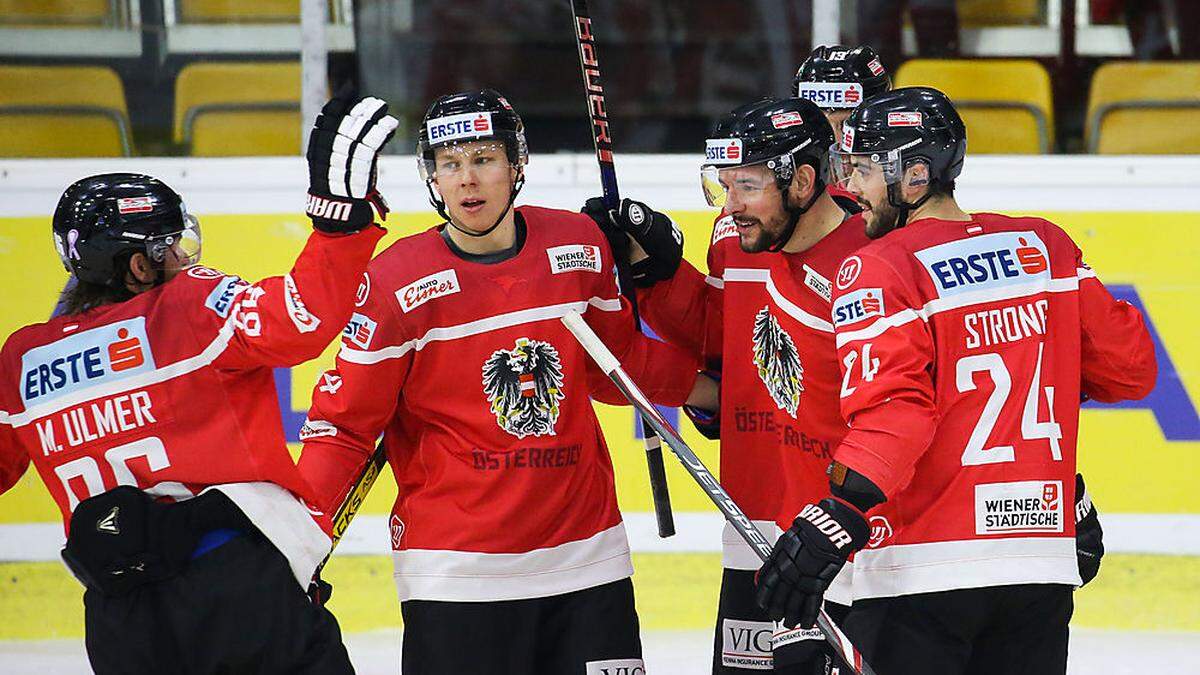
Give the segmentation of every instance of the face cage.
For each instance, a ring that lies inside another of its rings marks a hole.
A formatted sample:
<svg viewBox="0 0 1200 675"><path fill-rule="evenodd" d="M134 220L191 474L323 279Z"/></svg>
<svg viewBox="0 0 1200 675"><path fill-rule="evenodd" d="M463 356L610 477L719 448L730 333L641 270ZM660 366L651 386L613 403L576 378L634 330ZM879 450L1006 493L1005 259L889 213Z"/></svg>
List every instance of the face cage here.
<svg viewBox="0 0 1200 675"><path fill-rule="evenodd" d="M700 172L700 179L702 191L709 206L723 209L727 202L727 189L720 183L720 172L729 170L742 169L762 165L769 169L774 177L776 186L782 189L791 179L794 174L794 161L791 153L785 153L778 156L759 161L746 164L730 165L702 165ZM765 189L767 185L763 185L760 189Z"/></svg>

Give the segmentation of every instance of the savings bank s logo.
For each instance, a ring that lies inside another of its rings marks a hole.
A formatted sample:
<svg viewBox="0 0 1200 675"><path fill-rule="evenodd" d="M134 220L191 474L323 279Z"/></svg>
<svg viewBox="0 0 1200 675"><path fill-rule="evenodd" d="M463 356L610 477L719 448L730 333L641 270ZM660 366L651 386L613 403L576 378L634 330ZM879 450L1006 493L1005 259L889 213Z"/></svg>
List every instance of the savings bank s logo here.
<svg viewBox="0 0 1200 675"><path fill-rule="evenodd" d="M756 315L752 334L753 350L753 359L759 375L776 405L795 419L801 395L803 391L803 369L793 340L782 328L777 319L770 314L768 307L763 307Z"/></svg>
<svg viewBox="0 0 1200 675"><path fill-rule="evenodd" d="M499 426L507 432L517 437L555 435L555 425L560 413L559 402L564 398L562 365L557 351L550 343L518 337L512 350L501 349L492 353L483 366L483 388Z"/></svg>

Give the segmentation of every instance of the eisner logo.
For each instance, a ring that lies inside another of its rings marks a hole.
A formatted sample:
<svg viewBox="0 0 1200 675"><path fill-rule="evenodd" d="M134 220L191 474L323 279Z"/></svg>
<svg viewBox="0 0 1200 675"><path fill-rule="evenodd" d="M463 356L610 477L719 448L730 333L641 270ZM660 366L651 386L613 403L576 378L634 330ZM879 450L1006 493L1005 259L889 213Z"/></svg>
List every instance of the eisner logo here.
<svg viewBox="0 0 1200 675"><path fill-rule="evenodd" d="M975 513L976 535L994 534L1064 532L1062 481L1020 481L1018 482L983 484L975 486Z"/></svg>
<svg viewBox="0 0 1200 675"><path fill-rule="evenodd" d="M21 397L24 404L42 403L93 385L105 384L156 369L145 329L145 317L136 317L78 333L49 344L29 350L22 356Z"/></svg>
<svg viewBox="0 0 1200 675"><path fill-rule="evenodd" d="M822 108L855 108L863 101L863 89L860 83L838 83L802 82L799 86L798 96L809 101Z"/></svg>
<svg viewBox="0 0 1200 675"><path fill-rule="evenodd" d="M601 272L601 257L599 247L590 245L569 245L548 248L547 253L552 273L557 274L566 272L579 271Z"/></svg>
<svg viewBox="0 0 1200 675"><path fill-rule="evenodd" d="M154 203L151 197L145 196L141 197L121 198L117 200L118 211L120 214L143 213L152 211Z"/></svg>
<svg viewBox="0 0 1200 675"><path fill-rule="evenodd" d="M492 112L477 112L452 115L431 119L426 122L426 129L430 144L447 142L467 138L476 138L489 135L493 132Z"/></svg>
<svg viewBox="0 0 1200 675"><path fill-rule="evenodd" d="M889 112L887 116L887 123L889 127L918 127L922 126L922 113L918 111L902 111L900 112Z"/></svg>
<svg viewBox="0 0 1200 675"><path fill-rule="evenodd" d="M646 675L646 670L642 659L610 659L601 661L590 661L585 664L585 675Z"/></svg>
<svg viewBox="0 0 1200 675"><path fill-rule="evenodd" d="M784 129L789 127L803 124L803 118L798 112L789 111L772 115L771 120L773 127L777 129Z"/></svg>
<svg viewBox="0 0 1200 675"><path fill-rule="evenodd" d="M749 621L725 618L722 622L721 630L722 638L721 662L724 667L751 670L773 670L772 635L775 627L771 622Z"/></svg>
<svg viewBox="0 0 1200 675"><path fill-rule="evenodd" d="M843 295L834 303L833 310L834 326L840 326L855 323L872 316L881 316L885 315L882 288L863 288Z"/></svg>
<svg viewBox="0 0 1200 675"><path fill-rule="evenodd" d="M299 333L308 333L314 331L319 327L321 320L308 311L300 295L294 280L290 274L286 274L283 279L285 292L284 296L285 306L289 316Z"/></svg>
<svg viewBox="0 0 1200 675"><path fill-rule="evenodd" d="M938 291L939 298L966 292L997 288L1039 280L1049 280L1048 257L1046 246L1034 232L999 232L955 241L918 251L915 255L923 264Z"/></svg>
<svg viewBox="0 0 1200 675"><path fill-rule="evenodd" d="M741 138L721 138L717 139L706 139L706 164L736 164L741 162L743 148Z"/></svg>
<svg viewBox="0 0 1200 675"><path fill-rule="evenodd" d="M377 322L362 314L356 312L352 314L349 321L342 332L344 338L361 349L368 350L377 326Z"/></svg>
<svg viewBox="0 0 1200 675"><path fill-rule="evenodd" d="M711 243L714 244L723 239L737 235L737 226L732 216L724 216L718 220L714 226Z"/></svg>
<svg viewBox="0 0 1200 675"><path fill-rule="evenodd" d="M395 294L403 312L408 312L435 298L457 293L461 290L455 270L447 269L422 278L396 291Z"/></svg>

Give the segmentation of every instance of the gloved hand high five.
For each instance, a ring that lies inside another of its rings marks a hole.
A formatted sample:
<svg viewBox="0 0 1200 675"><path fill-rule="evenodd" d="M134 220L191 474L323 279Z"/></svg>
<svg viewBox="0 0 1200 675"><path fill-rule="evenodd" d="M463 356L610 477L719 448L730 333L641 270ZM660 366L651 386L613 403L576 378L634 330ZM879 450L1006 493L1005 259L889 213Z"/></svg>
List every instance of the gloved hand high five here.
<svg viewBox="0 0 1200 675"><path fill-rule="evenodd" d="M839 499L827 498L818 503L805 506L788 530L781 536L756 576L757 589L756 600L772 620L784 622L785 626L807 628L814 625L822 603L823 595L850 555L866 545L870 530L865 516L855 507Z"/></svg>
<svg viewBox="0 0 1200 675"><path fill-rule="evenodd" d="M325 104L310 133L306 155L309 172L309 193L306 209L315 229L331 233L355 232L371 225L374 219L372 205L384 219L388 211L386 203L376 189L376 165L381 149L392 137L399 122L387 113L387 103L377 98L369 97L354 99L339 94Z"/></svg>
<svg viewBox="0 0 1200 675"><path fill-rule="evenodd" d="M618 210L609 210L601 197L586 200L582 212L591 217L606 232L615 229L631 237L642 249L648 257L631 261L631 272L634 283L640 287L648 287L659 281L671 278L680 264L683 254L683 236L678 227L665 215L652 209L644 203L622 198Z"/></svg>

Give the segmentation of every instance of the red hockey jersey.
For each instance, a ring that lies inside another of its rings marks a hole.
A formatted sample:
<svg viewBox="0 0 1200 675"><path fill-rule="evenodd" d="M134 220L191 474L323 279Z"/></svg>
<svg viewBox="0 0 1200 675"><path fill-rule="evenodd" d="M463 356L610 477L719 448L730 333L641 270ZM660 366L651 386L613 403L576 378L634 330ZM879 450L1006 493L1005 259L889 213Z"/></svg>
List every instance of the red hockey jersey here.
<svg viewBox="0 0 1200 675"><path fill-rule="evenodd" d="M207 267L192 267L158 287L122 302L28 326L11 335L0 353L0 493L14 486L31 460L58 506L66 528L77 503L119 485L133 485L161 498L187 499L209 488L224 491L288 559L300 585L307 587L317 563L327 554L331 540L302 501L312 498L286 447L271 368L293 366L316 357L336 337L353 309L355 291L383 229L374 226L356 235L334 236L314 232L290 273L251 284Z"/></svg>
<svg viewBox="0 0 1200 675"><path fill-rule="evenodd" d="M1152 389L1157 369L1150 336L1137 309L1114 299L1083 262L1081 252L1065 232L1046 220L981 213L964 222L922 219L871 243L844 262L835 279L834 321L843 373L842 407L851 428L834 457L871 479L889 499L870 513L873 537L854 562L854 599L1021 583L1079 584L1072 512L1080 393L1104 401L1140 398Z"/></svg>
<svg viewBox="0 0 1200 675"><path fill-rule="evenodd" d="M703 352L707 362L721 369L721 481L732 497L771 539L790 524L802 506L829 493L826 471L834 449L847 431L839 408L840 375L836 360L831 311L832 278L843 259L868 241L860 218L851 218L807 250L796 254L742 252L731 216L716 220L708 255L709 275L705 278L685 263L675 277L643 291L641 306L648 323L664 338ZM757 569L762 562L729 525L723 536L723 566L732 569ZM699 346L696 335L705 335L705 345Z"/></svg>
<svg viewBox="0 0 1200 675"><path fill-rule="evenodd" d="M316 486L322 507L331 508L344 497L380 433L399 489L390 520L397 586L401 600L486 601L538 597L570 592L628 577L632 573L628 544L616 501L611 461L589 397L625 403L559 319L568 311L579 311L656 403L681 405L694 384L698 362L679 349L634 333L630 305L618 295L608 244L591 219L578 213L523 206L516 212L525 225L525 243L513 257L488 264L463 259L445 243L440 226L396 242L370 263L368 291L349 322L335 368L321 376L302 437L301 473Z"/></svg>

